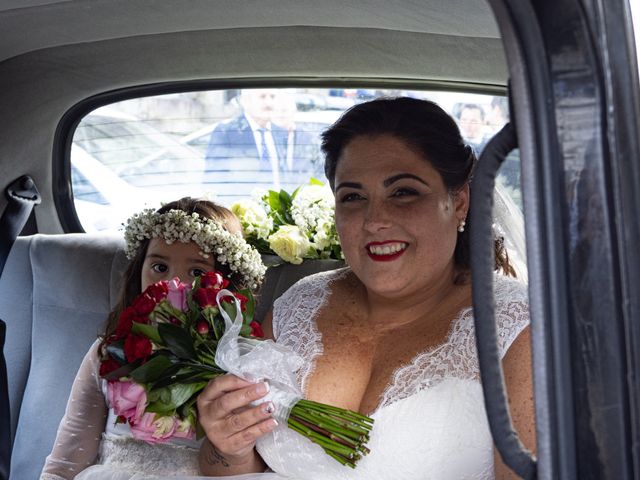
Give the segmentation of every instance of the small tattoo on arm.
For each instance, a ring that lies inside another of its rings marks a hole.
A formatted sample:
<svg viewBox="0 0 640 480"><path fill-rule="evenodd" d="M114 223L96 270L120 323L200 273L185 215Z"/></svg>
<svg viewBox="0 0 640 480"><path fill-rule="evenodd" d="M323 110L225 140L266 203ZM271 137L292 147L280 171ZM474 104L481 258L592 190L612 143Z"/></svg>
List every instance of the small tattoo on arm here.
<svg viewBox="0 0 640 480"><path fill-rule="evenodd" d="M221 465L228 468L230 466L226 458L218 451L214 445L209 442L209 447L206 454L205 458L206 462L210 465Z"/></svg>

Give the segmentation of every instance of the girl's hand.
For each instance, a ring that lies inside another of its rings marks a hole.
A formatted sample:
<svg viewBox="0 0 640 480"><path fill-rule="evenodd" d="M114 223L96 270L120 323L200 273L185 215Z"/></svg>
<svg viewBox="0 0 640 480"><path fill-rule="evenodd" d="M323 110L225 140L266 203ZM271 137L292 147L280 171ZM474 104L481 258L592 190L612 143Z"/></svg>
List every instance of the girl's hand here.
<svg viewBox="0 0 640 480"><path fill-rule="evenodd" d="M268 393L268 386L265 382L251 383L229 374L210 381L198 398L197 402L199 421L211 445L204 445L201 451L201 469L217 473L222 472L229 474L264 471L264 464L254 450L255 443L258 438L271 431L277 426L276 420L271 418L274 408L270 401L254 407L250 403L263 397Z"/></svg>

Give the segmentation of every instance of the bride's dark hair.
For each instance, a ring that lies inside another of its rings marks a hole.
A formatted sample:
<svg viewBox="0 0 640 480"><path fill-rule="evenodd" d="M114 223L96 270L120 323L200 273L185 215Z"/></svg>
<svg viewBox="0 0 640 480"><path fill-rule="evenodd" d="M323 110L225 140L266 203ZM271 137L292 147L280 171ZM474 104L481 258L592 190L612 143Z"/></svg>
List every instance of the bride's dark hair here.
<svg viewBox="0 0 640 480"><path fill-rule="evenodd" d="M366 136L391 135L405 142L407 146L419 154L438 171L450 193L455 194L470 182L476 158L472 148L464 143L456 122L441 107L430 101L405 97L377 99L357 105L349 109L330 127L322 133L322 150L325 156L325 174L333 190L335 186L335 174L337 165L344 149L355 137ZM470 268L469 217L467 217L465 231L459 234L454 253L454 260L463 280ZM509 261L503 238L497 237L494 242L495 258L495 269L507 275L516 276L515 271Z"/></svg>

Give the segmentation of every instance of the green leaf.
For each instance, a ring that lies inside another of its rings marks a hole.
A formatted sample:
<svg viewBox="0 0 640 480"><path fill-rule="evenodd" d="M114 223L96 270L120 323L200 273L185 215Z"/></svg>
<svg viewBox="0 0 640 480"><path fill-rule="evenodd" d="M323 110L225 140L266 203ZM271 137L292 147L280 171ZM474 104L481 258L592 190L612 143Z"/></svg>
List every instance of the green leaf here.
<svg viewBox="0 0 640 480"><path fill-rule="evenodd" d="M251 327L248 325L243 325L241 328L240 332L240 336L245 337L250 337L251 331Z"/></svg>
<svg viewBox="0 0 640 480"><path fill-rule="evenodd" d="M287 212L290 210L292 203L292 198L290 194L284 190L280 190L279 194L278 195L282 212Z"/></svg>
<svg viewBox="0 0 640 480"><path fill-rule="evenodd" d="M137 361L130 364L126 364L112 372L104 376L105 379L110 380L116 380L122 377L128 376L136 368L137 368L140 363L141 362Z"/></svg>
<svg viewBox="0 0 640 480"><path fill-rule="evenodd" d="M324 186L325 185L324 182L321 181L311 176L309 184L312 185Z"/></svg>
<svg viewBox="0 0 640 480"><path fill-rule="evenodd" d="M150 402L155 402L159 400L165 392L166 388L158 388L154 387L150 389L149 389L147 393L147 401Z"/></svg>
<svg viewBox="0 0 640 480"><path fill-rule="evenodd" d="M124 364L128 363L125 356L124 351L124 340L122 339L109 344L106 348L107 353L120 364Z"/></svg>
<svg viewBox="0 0 640 480"><path fill-rule="evenodd" d="M171 394L171 402L176 408L188 401L193 394L202 390L206 384L205 382L200 382L196 383L180 384L175 384L169 387Z"/></svg>
<svg viewBox="0 0 640 480"><path fill-rule="evenodd" d="M189 401L193 394L200 392L206 385L206 382L197 382L199 383L181 384L175 384L163 388L155 401L149 403L146 410L162 414L169 413L173 414L177 408L178 408L186 402Z"/></svg>
<svg viewBox="0 0 640 480"><path fill-rule="evenodd" d="M170 321L172 317L177 319L183 323L186 321L186 314L179 309L170 304L168 300L165 299L158 303L153 311L149 316L153 320L158 323L162 323Z"/></svg>
<svg viewBox="0 0 640 480"><path fill-rule="evenodd" d="M165 375L153 384L153 389L160 389L176 383L187 383L206 382L211 379L225 373L216 367L203 366L199 367L189 365L185 367L178 363L175 370L171 372L171 375Z"/></svg>
<svg viewBox="0 0 640 480"><path fill-rule="evenodd" d="M235 302L227 302L225 301L220 303L225 312L228 314L232 321L236 320L235 319L236 313L237 308L236 310ZM224 327L224 323L223 321L223 325Z"/></svg>
<svg viewBox="0 0 640 480"><path fill-rule="evenodd" d="M194 360L197 356L193 344L193 340L189 333L180 326L167 323L158 325L158 331L166 347L179 358L189 359Z"/></svg>
<svg viewBox="0 0 640 480"><path fill-rule="evenodd" d="M162 387L166 387L173 384L177 383L190 384L195 383L202 382L206 383L213 378L222 374L223 373L199 372L192 372L161 380L153 386Z"/></svg>
<svg viewBox="0 0 640 480"><path fill-rule="evenodd" d="M196 431L196 439L199 440L200 440L206 436L206 434L203 428L199 422L197 422L195 423Z"/></svg>
<svg viewBox="0 0 640 480"><path fill-rule="evenodd" d="M141 334L145 336L157 344L161 344L161 339L157 327L151 325L139 323L137 322L133 322L132 331L135 333Z"/></svg>
<svg viewBox="0 0 640 480"><path fill-rule="evenodd" d="M282 209L279 192L274 191L269 189L268 196L268 204L271 210L275 215L281 213Z"/></svg>
<svg viewBox="0 0 640 480"><path fill-rule="evenodd" d="M171 406L159 401L157 402L149 402L145 409L145 411L158 414L160 416L171 416L175 413L175 409L169 407Z"/></svg>
<svg viewBox="0 0 640 480"><path fill-rule="evenodd" d="M245 311L243 312L244 322L245 324L249 324L253 320L255 312L255 305L256 307L255 299L250 289L243 289L238 292L248 298L248 300L245 306Z"/></svg>
<svg viewBox="0 0 640 480"><path fill-rule="evenodd" d="M306 259L316 259L320 258L320 255L318 253L317 249L311 246L308 250L305 256L303 257Z"/></svg>
<svg viewBox="0 0 640 480"><path fill-rule="evenodd" d="M154 382L164 374L166 374L168 369L173 366L173 361L165 355L156 355L142 365L131 372L130 376L137 382L143 384Z"/></svg>

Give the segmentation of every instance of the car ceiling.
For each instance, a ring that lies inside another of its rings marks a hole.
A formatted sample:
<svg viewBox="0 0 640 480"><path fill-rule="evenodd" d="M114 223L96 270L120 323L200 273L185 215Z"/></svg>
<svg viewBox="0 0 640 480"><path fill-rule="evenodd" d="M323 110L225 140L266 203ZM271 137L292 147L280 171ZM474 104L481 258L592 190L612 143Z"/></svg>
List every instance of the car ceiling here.
<svg viewBox="0 0 640 480"><path fill-rule="evenodd" d="M37 216L40 231L52 233L61 231L54 209L52 187L52 160L55 131L63 115L79 102L96 95L133 87L184 81L207 81L212 86L234 86L245 80L283 82L346 81L394 84L413 86L448 83L488 89L503 89L508 77L502 42L489 5L483 0L299 0L293 1L271 0L5 0L0 3L0 119L0 178L11 180L25 173L33 176L44 197ZM0 208L4 208L4 195L0 200Z"/></svg>
<svg viewBox="0 0 640 480"><path fill-rule="evenodd" d="M27 0L5 0L0 6L0 29L2 36L0 47L0 61L18 55L43 48L126 37L203 30L298 26L383 29L391 31L487 38L498 38L498 31L489 8L484 0L432 0L422 1L388 0L352 1L334 0L301 0L293 1L271 0L149 0L145 1L117 0L100 1L90 0L65 0L49 1Z"/></svg>

